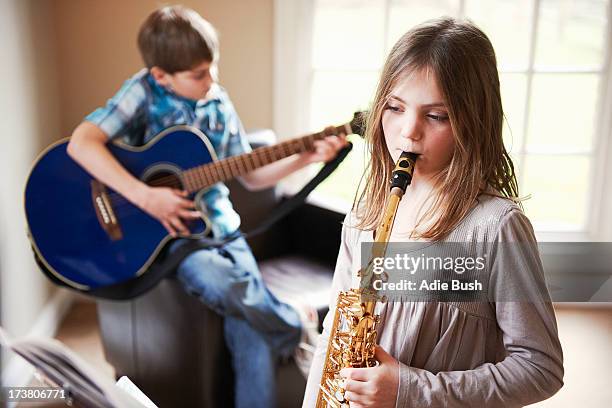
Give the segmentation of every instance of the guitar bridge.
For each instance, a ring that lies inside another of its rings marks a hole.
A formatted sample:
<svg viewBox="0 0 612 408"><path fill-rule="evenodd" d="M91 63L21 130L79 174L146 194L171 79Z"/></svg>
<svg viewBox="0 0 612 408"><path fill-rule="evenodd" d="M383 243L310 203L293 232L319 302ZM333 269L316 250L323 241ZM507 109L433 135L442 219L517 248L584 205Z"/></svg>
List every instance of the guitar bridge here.
<svg viewBox="0 0 612 408"><path fill-rule="evenodd" d="M92 180L91 184L92 200L98 220L101 226L107 233L111 240L115 241L123 238L123 235L120 226L116 217L106 190L106 186L97 180Z"/></svg>

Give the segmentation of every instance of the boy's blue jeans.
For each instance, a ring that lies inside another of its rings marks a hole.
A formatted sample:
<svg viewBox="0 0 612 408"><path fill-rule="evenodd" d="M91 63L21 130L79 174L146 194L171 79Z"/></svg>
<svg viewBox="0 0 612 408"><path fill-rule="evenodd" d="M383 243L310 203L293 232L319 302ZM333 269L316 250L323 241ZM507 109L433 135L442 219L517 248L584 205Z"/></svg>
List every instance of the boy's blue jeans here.
<svg viewBox="0 0 612 408"><path fill-rule="evenodd" d="M232 364L235 375L235 388L236 408L249 407L274 407L276 398L275 377L276 358L290 356L300 340L301 324L297 312L289 306L278 301L265 286L253 255L244 238L238 238L222 247L198 250L188 255L178 267L177 274L180 281L188 292L199 297L203 303L224 317L224 332L226 343L232 356ZM180 244L180 240L170 247L171 252Z"/></svg>

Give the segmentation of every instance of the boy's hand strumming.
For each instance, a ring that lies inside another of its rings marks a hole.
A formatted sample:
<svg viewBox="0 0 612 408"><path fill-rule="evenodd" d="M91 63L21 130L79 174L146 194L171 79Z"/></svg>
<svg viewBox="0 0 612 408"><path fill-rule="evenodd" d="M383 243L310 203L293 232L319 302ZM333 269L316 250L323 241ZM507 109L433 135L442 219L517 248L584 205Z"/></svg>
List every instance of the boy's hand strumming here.
<svg viewBox="0 0 612 408"><path fill-rule="evenodd" d="M201 213L195 210L194 202L186 198L188 194L187 192L166 187L155 187L145 186L137 195L134 203L147 213L161 222L171 236L175 237L178 235L188 235L189 231L182 221L184 220L196 219L201 217Z"/></svg>

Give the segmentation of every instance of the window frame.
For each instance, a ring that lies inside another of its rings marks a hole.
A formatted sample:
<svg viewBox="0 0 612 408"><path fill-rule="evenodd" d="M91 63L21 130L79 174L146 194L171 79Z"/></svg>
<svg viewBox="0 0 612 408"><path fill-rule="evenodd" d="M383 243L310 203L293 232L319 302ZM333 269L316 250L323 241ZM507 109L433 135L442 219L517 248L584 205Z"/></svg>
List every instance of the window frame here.
<svg viewBox="0 0 612 408"><path fill-rule="evenodd" d="M538 240L551 241L612 241L612 63L612 0L607 1L607 26L604 32L605 53L602 68L588 68L562 67L553 69L535 66L535 55L542 0L533 0L528 63L525 69L500 69L500 74L515 73L526 75L526 99L520 148L517 152L517 168L522 169L528 154L541 153L548 155L557 155L565 152L543 152L527 151L526 144L533 78L535 74L574 74L595 73L600 75L594 130L593 146L590 151L566 151L570 155L575 154L588 157L590 180L587 190L587 205L584 228L575 230L536 230ZM326 71L313 67L311 58L313 22L316 2L310 0L274 0L274 128L282 140L302 133L309 128L311 88L315 72ZM337 199L326 199L325 195L314 192L309 201L317 205L336 210L347 209L351 206L341 204ZM283 185L284 191L290 194L296 191L312 172L305 171L288 179ZM466 0L459 1L458 17L464 17ZM384 19L388 22L391 0L385 0ZM523 172L519 172L519 181L522 186ZM385 51L389 47L384 43Z"/></svg>

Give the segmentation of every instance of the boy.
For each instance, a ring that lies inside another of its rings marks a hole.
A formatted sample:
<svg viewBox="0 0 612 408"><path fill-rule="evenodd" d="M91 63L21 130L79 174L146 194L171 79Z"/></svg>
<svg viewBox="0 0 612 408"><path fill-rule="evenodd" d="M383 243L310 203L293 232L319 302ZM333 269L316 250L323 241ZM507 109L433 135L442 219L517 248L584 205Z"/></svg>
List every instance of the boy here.
<svg viewBox="0 0 612 408"><path fill-rule="evenodd" d="M184 192L164 187L150 187L129 174L109 152L105 145L111 138L122 137L124 142L133 145L145 144L161 131L173 125L184 124L195 126L206 134L220 159L250 151L241 123L227 94L216 82L217 61L219 57L217 36L213 26L194 11L180 6L157 9L144 22L138 36L138 46L146 67L125 82L119 91L106 105L90 114L74 131L68 147L70 156L98 179L158 220L174 238L188 232L183 221L200 217L192 201L188 200ZM304 313L278 301L265 287L250 249L244 239L239 238L218 249L199 250L189 255L178 267L177 274L185 289L199 296L205 304L224 316L225 334L236 375L236 407L274 406L274 355L288 356L299 343ZM239 180L249 189L259 189L274 185L283 177L313 162L331 160L347 141L343 135L316 142L316 150L292 156L254 171ZM241 223L229 200L227 187L219 183L210 188L202 199L212 224L212 233L217 238L223 238L236 231Z"/></svg>

